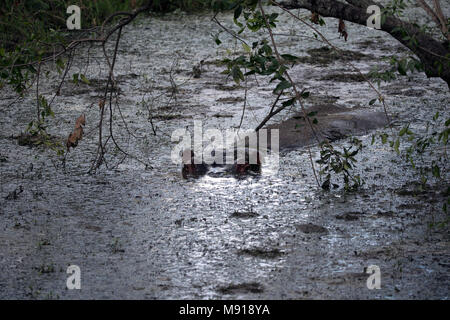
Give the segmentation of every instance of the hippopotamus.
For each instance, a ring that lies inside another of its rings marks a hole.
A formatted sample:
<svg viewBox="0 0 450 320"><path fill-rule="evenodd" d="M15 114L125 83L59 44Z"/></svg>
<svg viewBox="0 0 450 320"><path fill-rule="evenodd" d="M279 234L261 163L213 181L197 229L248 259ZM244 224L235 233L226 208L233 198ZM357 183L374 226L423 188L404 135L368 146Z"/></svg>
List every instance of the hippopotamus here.
<svg viewBox="0 0 450 320"><path fill-rule="evenodd" d="M266 126L265 128L269 129L267 133L267 148L271 149L271 144L270 129L279 129L279 138L278 145L280 151L285 150L289 150L314 144L325 140L331 142L344 138L350 135L364 134L371 130L388 125L388 120L386 114L382 112L372 112L359 108L353 108L351 109L331 104L329 105L317 105L307 109L307 113L312 115L312 124L314 131L311 129L306 120L303 113L299 113L288 119L282 122ZM194 153L190 150L185 150L182 171L183 178L192 177L200 177L210 173L211 169L216 167L225 168L224 172L238 177L248 174L257 174L261 172L262 153L246 147L245 152L245 160L243 161L236 156L236 146L234 149L234 164L223 164L213 163L209 165L205 163L198 164L194 164ZM249 160L249 155L253 152L257 152L257 162L252 164ZM226 163L224 151L224 159L223 163Z"/></svg>
<svg viewBox="0 0 450 320"><path fill-rule="evenodd" d="M236 177L241 177L250 174L259 174L261 171L262 157L258 151L247 148L245 150L245 158L239 158L237 155L237 149L231 150L234 155L232 164L227 163L226 154L226 150L218 150L217 152L222 152L223 156L222 164L215 161L210 164L204 162L197 164L194 161L195 156L194 151L187 149L183 151L182 172L182 176L186 179L190 177L198 178L210 173L211 176L215 176L213 168L222 168L222 173L230 174ZM252 157L251 153L256 153L256 157ZM213 151L213 155L216 151ZM252 160L256 158L256 161ZM219 174L221 177L223 174Z"/></svg>
<svg viewBox="0 0 450 320"><path fill-rule="evenodd" d="M360 135L365 134L372 130L388 125L388 118L384 112L377 112L369 111L359 107L352 108L348 108L331 104L317 105L308 108L306 111L310 116L311 123L314 129L314 133L301 111L292 117L284 121L266 126L267 129L279 129L279 150L289 150L316 144L325 140L332 142L353 135Z"/></svg>

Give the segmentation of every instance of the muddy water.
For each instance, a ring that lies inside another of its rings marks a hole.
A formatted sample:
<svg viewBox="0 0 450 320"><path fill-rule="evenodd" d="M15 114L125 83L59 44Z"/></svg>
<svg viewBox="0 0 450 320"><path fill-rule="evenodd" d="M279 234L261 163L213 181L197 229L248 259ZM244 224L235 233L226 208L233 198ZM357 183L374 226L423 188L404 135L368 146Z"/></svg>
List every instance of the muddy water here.
<svg viewBox="0 0 450 320"><path fill-rule="evenodd" d="M232 53L244 53L239 43L222 33L223 46L216 46L211 35L219 30L208 15L170 15L141 19L124 31L116 69L120 108L127 125L123 123L116 105L114 131L118 142L123 149L150 164L149 168L109 147L108 165L93 175L86 174L96 151L96 124L99 118L98 103L107 73L100 51L90 50L88 67L86 55L79 55L72 71L85 73L92 85L65 83L54 105L56 117L50 120L50 132L63 140L72 129L76 118L82 113L86 114L86 138L68 155L65 170L52 150L18 146L13 136L19 134L34 115L33 93L9 107L15 96L6 90L1 91L0 186L0 298L68 299L81 298L265 298L269 299L374 298L390 299L409 298L449 298L449 228L429 228L430 223L446 219L441 210L443 181L430 181L430 192L414 192L418 175L386 146L370 143L373 130L359 137L366 146L358 158L358 172L366 179L362 190L350 194L342 191L323 192L316 187L306 150L301 148L281 153L278 171L270 171L270 159L259 178L206 177L192 180L181 179L180 166L170 161L173 129L187 128L192 131L194 119L202 120L204 128L228 129L239 125L246 90L220 74L216 61ZM323 44L301 37L303 30L282 14L280 21L289 21L278 29L276 38L282 51L305 57L305 62L292 68L291 75L299 85L312 93L306 106L329 103L355 110L383 111L379 105L368 106L376 96L342 59L313 59ZM389 104L389 112L399 126L409 121L415 130L422 130L437 110L448 119L450 98L445 82L417 74L380 86ZM384 57L406 52L385 34L348 24L349 42L338 39L336 21L326 19L324 34L345 50L363 53L351 55L350 61L366 73ZM255 128L271 107L273 85L265 79L249 79L243 128ZM381 290L367 290L364 271L371 264L381 268ZM82 290L66 290L67 266L74 264L81 268ZM41 90L48 98L55 91L56 83L50 78ZM269 124L288 119L300 111L295 108L279 115ZM153 135L148 109L139 104L144 99L151 101L151 113L157 136ZM201 77L192 78L192 68L203 60ZM231 27L232 15L221 15L222 22ZM249 42L255 41L257 35L243 34ZM312 147L313 157L318 158L319 148ZM177 85L175 100L170 79ZM334 145L344 146L347 140L339 140Z"/></svg>

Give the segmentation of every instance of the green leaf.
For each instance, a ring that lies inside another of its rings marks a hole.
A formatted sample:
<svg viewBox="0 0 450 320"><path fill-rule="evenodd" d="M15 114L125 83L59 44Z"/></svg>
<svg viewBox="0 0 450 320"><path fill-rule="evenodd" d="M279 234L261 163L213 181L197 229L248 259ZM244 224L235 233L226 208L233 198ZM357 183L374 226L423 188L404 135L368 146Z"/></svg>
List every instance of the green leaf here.
<svg viewBox="0 0 450 320"><path fill-rule="evenodd" d="M269 45L265 44L262 48L263 52L268 56L272 55L272 49Z"/></svg>
<svg viewBox="0 0 450 320"><path fill-rule="evenodd" d="M301 95L301 97L305 99L309 97L310 96L310 92L303 92Z"/></svg>
<svg viewBox="0 0 450 320"><path fill-rule="evenodd" d="M274 90L274 93L279 93L281 91L291 87L292 85L289 81L285 80L282 81L278 84Z"/></svg>
<svg viewBox="0 0 450 320"><path fill-rule="evenodd" d="M374 98L376 99L372 99L369 103L369 105L373 105L376 101L378 99Z"/></svg>
<svg viewBox="0 0 450 320"><path fill-rule="evenodd" d="M76 84L78 84L79 80L79 75L80 74L77 73L73 74L73 82Z"/></svg>
<svg viewBox="0 0 450 320"><path fill-rule="evenodd" d="M235 65L232 69L231 71L231 75L232 75L234 81L238 84L239 84L242 79L242 81L244 80L244 76L242 72L239 67Z"/></svg>
<svg viewBox="0 0 450 320"><path fill-rule="evenodd" d="M348 156L353 157L357 154L358 154L359 150L356 150L352 152L352 153ZM356 160L352 158L350 159L356 162Z"/></svg>
<svg viewBox="0 0 450 320"><path fill-rule="evenodd" d="M295 56L288 54L282 54L281 57L285 60L290 62L294 62L298 60L299 58Z"/></svg>
<svg viewBox="0 0 450 320"><path fill-rule="evenodd" d="M443 141L441 142L445 145L447 145L448 141L448 136L450 132L450 129L447 129L442 132L441 133L439 137L439 141Z"/></svg>
<svg viewBox="0 0 450 320"><path fill-rule="evenodd" d="M80 77L82 82L88 85L90 84L89 80L86 78L84 74L81 74Z"/></svg>
<svg viewBox="0 0 450 320"><path fill-rule="evenodd" d="M279 74L282 75L284 74L287 69L288 68L284 65L281 65L278 71Z"/></svg>
<svg viewBox="0 0 450 320"><path fill-rule="evenodd" d="M323 183L321 187L325 190L329 190L330 188L330 182L331 176L329 175L327 175L326 179Z"/></svg>
<svg viewBox="0 0 450 320"><path fill-rule="evenodd" d="M403 136L407 131L408 130L408 126L406 126L399 131L399 136Z"/></svg>
<svg viewBox="0 0 450 320"><path fill-rule="evenodd" d="M400 153L399 148L400 144L400 140L398 139L397 139L394 144L394 149L397 153L398 154Z"/></svg>
<svg viewBox="0 0 450 320"><path fill-rule="evenodd" d="M59 57L56 61L57 70L60 75L62 71L63 68L64 70L65 65L62 59L60 58Z"/></svg>
<svg viewBox="0 0 450 320"><path fill-rule="evenodd" d="M433 120L436 121L439 117L439 112L435 112L437 113L433 116Z"/></svg>
<svg viewBox="0 0 450 320"><path fill-rule="evenodd" d="M399 63L397 69L398 72L402 75L406 76L407 74L405 67L403 63Z"/></svg>
<svg viewBox="0 0 450 320"><path fill-rule="evenodd" d="M250 54L251 53L251 49L246 43L242 42L242 46L245 51Z"/></svg>
<svg viewBox="0 0 450 320"><path fill-rule="evenodd" d="M234 14L234 19L236 19L237 20L240 16L242 12L242 8L243 9L241 5L237 5L239 6L235 9Z"/></svg>
<svg viewBox="0 0 450 320"><path fill-rule="evenodd" d="M293 98L292 98L288 100L283 102L282 105L284 107L286 107L294 104L296 99L295 97Z"/></svg>
<svg viewBox="0 0 450 320"><path fill-rule="evenodd" d="M439 178L440 178L440 170L438 166L437 165L433 165L432 168L432 172L434 177Z"/></svg>

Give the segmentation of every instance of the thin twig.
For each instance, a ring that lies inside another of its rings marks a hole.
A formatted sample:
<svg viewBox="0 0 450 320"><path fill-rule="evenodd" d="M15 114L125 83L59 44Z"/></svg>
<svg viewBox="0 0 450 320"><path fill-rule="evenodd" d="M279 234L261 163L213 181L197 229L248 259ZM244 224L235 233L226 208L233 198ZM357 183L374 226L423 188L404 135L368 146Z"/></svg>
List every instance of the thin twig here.
<svg viewBox="0 0 450 320"><path fill-rule="evenodd" d="M41 119L40 105L39 92L39 81L40 77L41 63L39 63L38 66L37 74L36 79L37 79L36 86L36 99L37 111L37 115L38 123L40 123Z"/></svg>
<svg viewBox="0 0 450 320"><path fill-rule="evenodd" d="M320 145L320 142L317 136L314 128L311 121L307 115L303 100L300 93L297 89L296 85L286 70L284 73L290 82L292 86L296 96L296 98L300 105L305 118L307 121L311 129L314 136ZM258 2L259 8L265 22L266 27L269 33L276 57L279 63L281 64L282 60L280 55L273 35L272 30L269 23L268 23L266 15L260 0ZM320 187L320 184L317 175L312 157L310 150L309 152L310 159L312 166L312 168L317 185ZM309 151L309 146L308 149Z"/></svg>

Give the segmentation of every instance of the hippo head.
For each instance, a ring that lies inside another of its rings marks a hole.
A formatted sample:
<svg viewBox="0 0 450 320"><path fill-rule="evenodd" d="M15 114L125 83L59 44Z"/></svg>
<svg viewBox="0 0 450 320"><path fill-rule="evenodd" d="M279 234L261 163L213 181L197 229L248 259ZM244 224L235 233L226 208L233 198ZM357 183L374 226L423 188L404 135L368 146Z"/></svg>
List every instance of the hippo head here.
<svg viewBox="0 0 450 320"><path fill-rule="evenodd" d="M183 151L182 160L182 175L185 180L189 177L198 177L202 176L206 174L208 170L208 166L205 163L197 164L194 163L195 154L194 153L191 149L187 149Z"/></svg>
<svg viewBox="0 0 450 320"><path fill-rule="evenodd" d="M232 168L233 173L237 175L243 175L247 174L251 172L256 173L260 173L261 171L261 156L259 152L254 150L250 150L246 149L245 155L245 159L237 159L234 164ZM256 157L256 161L255 163L255 159Z"/></svg>

